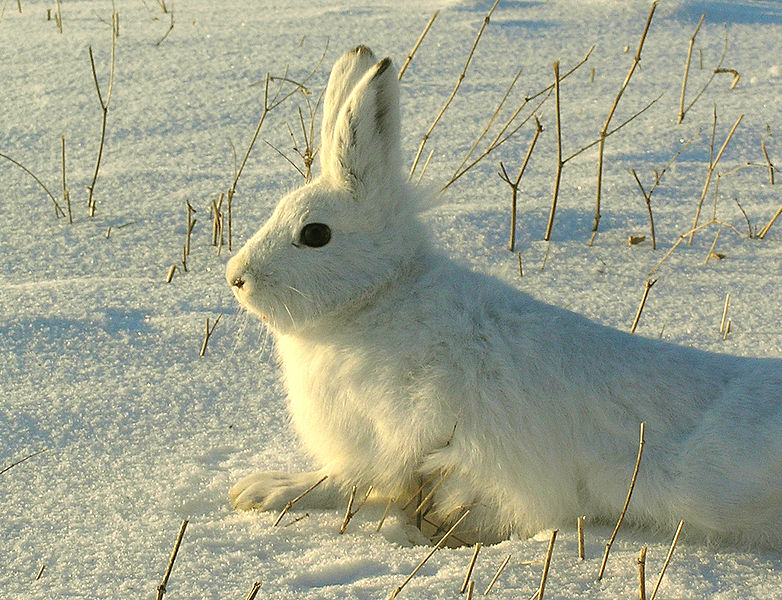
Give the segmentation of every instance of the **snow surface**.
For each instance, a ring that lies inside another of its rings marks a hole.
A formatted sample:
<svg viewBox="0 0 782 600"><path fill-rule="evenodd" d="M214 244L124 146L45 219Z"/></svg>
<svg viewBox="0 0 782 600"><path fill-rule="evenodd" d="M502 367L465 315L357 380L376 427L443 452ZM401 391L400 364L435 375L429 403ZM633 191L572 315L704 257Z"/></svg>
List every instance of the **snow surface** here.
<svg viewBox="0 0 782 600"><path fill-rule="evenodd" d="M3 2L0 20L0 150L35 173L60 200L60 135L67 137L67 176L76 220L55 219L51 200L23 170L0 158L0 470L35 452L46 450L0 474L0 598L154 598L182 518L191 519L167 588L166 598L242 598L259 579L263 598L386 598L429 550L398 512L374 532L383 507L365 506L339 536L340 511L315 511L289 527L272 529L273 514L234 513L226 500L229 485L251 470L296 470L310 467L289 428L269 338L256 320L239 311L222 276L229 253L210 246L209 202L230 185L234 169L233 145L242 156L261 112L265 72L300 80L315 64L329 40L324 63L309 82L314 98L324 86L330 65L345 50L363 42L401 63L435 8L441 12L403 79L404 146L410 157L453 86L490 2L418 0L331 3L318 0L216 3L200 0L176 3L174 29L158 44L171 23L154 1L116 0L120 26L105 149L95 190L97 216L86 217L86 190L95 168L101 119L86 48L92 45L103 93L108 85L111 3L106 0L62 1L63 34L45 17L51 2ZM780 206L780 189L760 166L727 173L748 162L765 163L759 143L764 139L772 161L782 164L780 88L782 84L782 3L767 1L712 2L673 0L659 3L640 62L614 117L616 125L662 94L657 104L607 141L602 218L594 246L588 246L594 209L596 150L589 150L566 164L551 245L542 242L552 193L555 153L553 97L539 110L544 130L520 188L517 246L525 268L520 280L517 256L507 251L510 190L496 175L499 159L515 173L532 138L531 124L454 186L429 218L438 244L479 269L493 271L536 296L616 327L629 330L649 272L691 225L707 172L714 105L718 112L716 151L740 113L745 115L717 168L702 214L711 218L718 174L717 216L742 234L724 226L715 249L726 257L703 264L719 227L713 225L678 247L658 270L637 333L706 349L756 356L781 356L782 220L762 240L749 238L740 202L753 228L763 227ZM633 0L579 2L502 0L487 28L459 94L428 143L435 153L423 182L442 186L481 130L517 69L523 70L504 117L525 97L551 84L555 59L568 69L596 45L589 62L561 85L565 156L595 139L633 59L650 4ZM595 579L612 524L586 522L586 561L577 561L575 524L562 524L554 551L545 598L637 598L636 555L648 544L648 587L653 586L674 532L620 531L602 581ZM659 598L782 598L782 554L700 546L686 541L686 527L658 593ZM301 177L260 139L241 178L232 208L235 249L260 225L282 193L300 184ZM475 570L476 592L482 592L507 554L512 558L490 594L497 598L529 597L538 587L548 532L533 540L513 539L482 550ZM473 549L440 550L400 593L400 598L456 598ZM687 93L689 102L708 78L728 40L723 67L740 72L740 83L731 91L732 74L719 74L679 126L676 121L687 43L702 12L708 15L697 37ZM299 93L271 113L260 135L295 158L285 123L297 131L297 106L307 109ZM693 136L693 142L664 176L652 199L658 247L651 249L646 208L629 169L635 168L648 190L659 169ZM179 262L185 236L187 199L198 210L188 271L165 283L169 266ZM724 296L730 291L731 330L725 341L719 332ZM203 358L199 354L206 321L222 314ZM630 248L630 235L646 234L646 241Z"/></svg>

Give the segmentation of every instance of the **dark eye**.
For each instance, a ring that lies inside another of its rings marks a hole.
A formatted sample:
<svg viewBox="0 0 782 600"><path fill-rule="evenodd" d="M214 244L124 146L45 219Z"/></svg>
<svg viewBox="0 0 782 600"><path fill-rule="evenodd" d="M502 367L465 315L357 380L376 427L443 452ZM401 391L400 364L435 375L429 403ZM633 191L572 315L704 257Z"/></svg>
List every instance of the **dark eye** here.
<svg viewBox="0 0 782 600"><path fill-rule="evenodd" d="M300 243L306 246L315 248L324 246L331 240L331 230L326 224L320 223L309 223L302 228L300 235Z"/></svg>

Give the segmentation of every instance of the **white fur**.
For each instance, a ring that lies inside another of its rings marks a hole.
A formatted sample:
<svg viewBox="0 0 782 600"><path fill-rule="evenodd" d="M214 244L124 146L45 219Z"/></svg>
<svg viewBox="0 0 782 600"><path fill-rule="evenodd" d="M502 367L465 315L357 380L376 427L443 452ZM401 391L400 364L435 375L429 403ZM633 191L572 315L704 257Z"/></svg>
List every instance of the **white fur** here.
<svg viewBox="0 0 782 600"><path fill-rule="evenodd" d="M435 495L436 511L445 516L459 506L473 505L472 528L486 540L516 532L523 535L574 522L578 514L608 521L618 518L637 453L640 422L647 422L643 460L627 519L639 525L670 530L683 518L688 532L703 538L777 548L782 547L782 361L716 355L619 332L535 299L495 279L460 266L430 248L429 233L418 218L418 200L402 176L399 143L398 83L395 70L361 46L339 59L332 72L325 98L321 177L282 199L269 221L227 265L227 278L242 305L262 316L274 334L286 384L292 421L305 447L323 468L314 474L250 474L230 491L237 508L279 508L326 473L330 479L304 501L311 506L332 506L345 486L370 486L394 498L412 493L421 478L451 472ZM333 239L316 249L298 243L301 227L314 222L329 224Z"/></svg>

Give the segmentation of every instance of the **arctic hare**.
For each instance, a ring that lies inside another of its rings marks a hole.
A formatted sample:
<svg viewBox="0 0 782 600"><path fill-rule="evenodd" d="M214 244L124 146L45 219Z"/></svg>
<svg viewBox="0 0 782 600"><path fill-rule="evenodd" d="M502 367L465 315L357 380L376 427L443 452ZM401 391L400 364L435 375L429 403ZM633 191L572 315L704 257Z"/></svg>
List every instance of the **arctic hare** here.
<svg viewBox="0 0 782 600"><path fill-rule="evenodd" d="M322 175L282 199L268 222L227 265L227 279L242 306L259 315L273 334L287 389L290 415L299 437L322 469L308 474L256 473L239 480L230 493L236 508L278 509L327 474L329 478L302 501L310 506L333 507L352 485L373 486L376 493L403 499L415 493L420 481L432 480L434 513L447 520L473 507L465 527L483 539L533 534L542 529L574 522L578 515L614 521L624 501L637 452L640 422L645 422L647 443L627 519L641 526L670 530L683 518L689 532L704 538L769 547L782 547L782 360L741 358L704 352L620 332L536 300L501 281L459 265L431 248L430 235L420 218L421 203L402 175L397 73L388 57L378 62L368 47L360 46L342 56L332 69L325 97L321 145Z"/></svg>

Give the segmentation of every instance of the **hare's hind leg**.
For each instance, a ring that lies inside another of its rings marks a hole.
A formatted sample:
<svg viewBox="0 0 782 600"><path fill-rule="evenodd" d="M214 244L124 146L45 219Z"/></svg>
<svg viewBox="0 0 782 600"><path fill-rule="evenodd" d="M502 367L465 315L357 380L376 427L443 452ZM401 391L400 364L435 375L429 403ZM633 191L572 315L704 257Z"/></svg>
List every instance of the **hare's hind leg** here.
<svg viewBox="0 0 782 600"><path fill-rule="evenodd" d="M241 510L259 509L264 510L281 510L289 503L300 497L295 506L302 508L335 508L341 501L342 495L337 487L328 481L323 472L314 471L293 474L278 472L255 472L240 479L228 492L234 508Z"/></svg>

